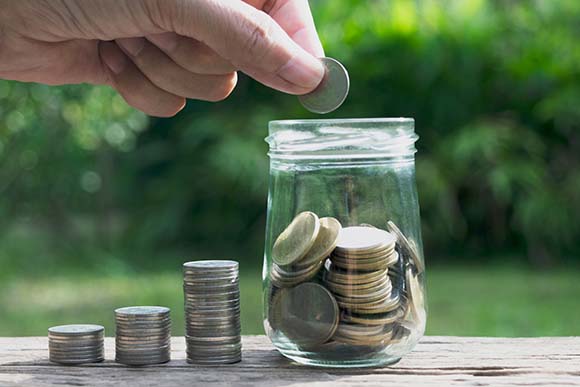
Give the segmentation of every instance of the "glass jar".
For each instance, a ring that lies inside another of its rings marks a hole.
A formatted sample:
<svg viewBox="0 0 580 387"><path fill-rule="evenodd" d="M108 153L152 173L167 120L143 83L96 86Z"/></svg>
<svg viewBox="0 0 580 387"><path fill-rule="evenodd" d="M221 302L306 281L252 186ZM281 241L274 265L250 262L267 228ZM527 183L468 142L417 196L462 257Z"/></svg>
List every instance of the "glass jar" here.
<svg viewBox="0 0 580 387"><path fill-rule="evenodd" d="M423 335L426 321L426 304L424 286L424 268L414 165L415 141L419 138L414 132L414 120L407 118L380 118L376 119L295 120L270 122L268 142L270 146L270 179L263 277L264 317L265 331L274 345L284 356L304 364L332 367L353 367L385 365L394 363L411 350Z"/></svg>

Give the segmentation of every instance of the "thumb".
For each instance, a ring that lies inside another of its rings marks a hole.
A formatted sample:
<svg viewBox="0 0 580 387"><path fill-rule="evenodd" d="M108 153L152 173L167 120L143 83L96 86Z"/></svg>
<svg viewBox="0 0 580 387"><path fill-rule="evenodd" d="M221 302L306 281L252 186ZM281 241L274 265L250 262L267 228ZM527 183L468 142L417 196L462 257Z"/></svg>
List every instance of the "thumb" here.
<svg viewBox="0 0 580 387"><path fill-rule="evenodd" d="M242 71L267 86L292 94L304 94L313 90L322 80L325 70L321 61L309 53L292 40L282 28L267 14L240 0L174 0L168 10L176 17L164 17L158 21L161 25L165 19L170 25L161 28L169 28L178 34L191 37L202 41Z"/></svg>

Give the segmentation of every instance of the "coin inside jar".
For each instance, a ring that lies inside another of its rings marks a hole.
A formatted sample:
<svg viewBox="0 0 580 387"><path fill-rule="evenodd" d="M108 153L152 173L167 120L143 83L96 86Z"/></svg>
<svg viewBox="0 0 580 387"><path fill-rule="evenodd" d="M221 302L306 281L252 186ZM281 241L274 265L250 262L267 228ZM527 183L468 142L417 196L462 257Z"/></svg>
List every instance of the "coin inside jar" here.
<svg viewBox="0 0 580 387"><path fill-rule="evenodd" d="M336 248L337 252L364 253L371 253L384 247L394 244L396 241L395 237L387 231L376 228L355 226L353 227L347 227L342 229L339 238Z"/></svg>
<svg viewBox="0 0 580 387"><path fill-rule="evenodd" d="M313 245L303 258L296 262L296 267L306 267L320 262L330 255L336 246L341 229L342 228L340 222L334 218L330 217L320 218L320 229L317 237Z"/></svg>
<svg viewBox="0 0 580 387"><path fill-rule="evenodd" d="M307 211L298 214L281 234L277 238L272 249L272 258L274 262L281 266L287 266L292 264L304 257L313 245L318 235L320 228L320 224L318 216L312 212Z"/></svg>
<svg viewBox="0 0 580 387"><path fill-rule="evenodd" d="M411 325L420 325L424 324L426 317L424 302L424 296L418 279L418 275L414 274L412 269L408 268L406 272L407 288L407 294L409 301L408 311L405 316L405 321Z"/></svg>
<svg viewBox="0 0 580 387"><path fill-rule="evenodd" d="M419 274L423 272L425 268L422 260L420 257L419 252L415 244L406 237L396 225L394 222L388 220L387 225L389 231L395 235L397 239L397 243L401 246L402 251L410 257L412 263L416 268Z"/></svg>
<svg viewBox="0 0 580 387"><path fill-rule="evenodd" d="M271 313L274 317L274 326L282 331L286 336L297 344L303 346L311 346L325 343L332 337L337 327L339 318L339 308L332 294L322 286L315 283L307 282L278 293L274 296Z"/></svg>

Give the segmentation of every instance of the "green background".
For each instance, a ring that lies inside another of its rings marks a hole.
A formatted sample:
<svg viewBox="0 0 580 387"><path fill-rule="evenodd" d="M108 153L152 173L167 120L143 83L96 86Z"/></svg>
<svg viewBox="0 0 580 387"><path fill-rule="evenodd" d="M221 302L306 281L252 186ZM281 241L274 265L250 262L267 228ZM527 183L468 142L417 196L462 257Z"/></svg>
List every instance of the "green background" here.
<svg viewBox="0 0 580 387"><path fill-rule="evenodd" d="M577 299L580 295L580 122L580 1L486 1L318 0L311 3L327 55L341 60L351 73L351 92L343 107L326 117L415 117L418 135L417 172L426 260L429 309L428 334L529 336L533 335L579 335ZM56 87L0 81L0 335L43 335L51 324L86 322L104 323L112 334L113 308L133 304L161 304L173 307L174 334L183 334L180 265L186 260L232 258L242 262L243 333L261 333L260 284L268 174L265 138L269 119L316 118L301 107L295 97L279 93L243 76L229 100L215 104L193 101L173 119L151 119L128 107L112 90L102 87L76 86Z"/></svg>

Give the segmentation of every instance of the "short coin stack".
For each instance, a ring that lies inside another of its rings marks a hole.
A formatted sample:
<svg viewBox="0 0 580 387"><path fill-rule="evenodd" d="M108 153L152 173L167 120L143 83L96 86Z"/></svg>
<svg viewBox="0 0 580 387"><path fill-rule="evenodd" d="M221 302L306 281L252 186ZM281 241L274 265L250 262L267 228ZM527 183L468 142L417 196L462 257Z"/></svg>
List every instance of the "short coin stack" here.
<svg viewBox="0 0 580 387"><path fill-rule="evenodd" d="M171 341L171 326L170 309L165 307L155 306L137 306L121 308L115 310L116 329L116 361L128 365L146 365L164 363L170 361Z"/></svg>
<svg viewBox="0 0 580 387"><path fill-rule="evenodd" d="M391 339L393 332L393 323L403 316L403 311L399 308L400 296L398 291L392 287L392 283L388 274L389 268L398 262L399 256L396 250L396 238L388 232L377 228L356 226L342 229L336 248L332 253L325 267L324 282L328 289L332 291L341 309L340 323L334 336L334 340L346 343L364 345L383 344Z"/></svg>
<svg viewBox="0 0 580 387"><path fill-rule="evenodd" d="M239 267L238 262L226 260L190 261L183 265L186 330L187 358L188 362L199 364L227 364L241 361L241 335L240 312Z"/></svg>
<svg viewBox="0 0 580 387"><path fill-rule="evenodd" d="M104 327L99 325L80 324L78 325L65 325L52 327L48 329L49 349L49 358L52 362L71 365L76 364L100 362L104 360Z"/></svg>

